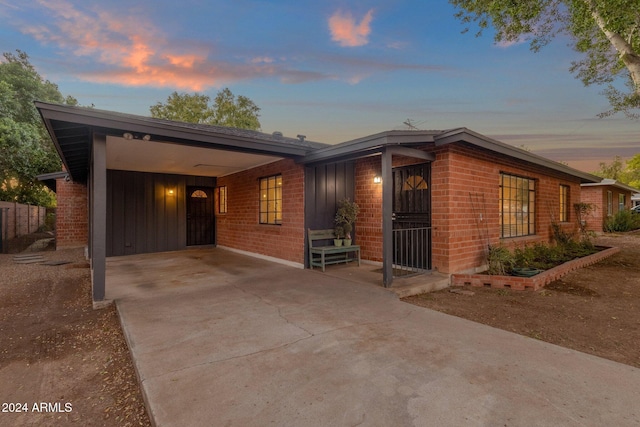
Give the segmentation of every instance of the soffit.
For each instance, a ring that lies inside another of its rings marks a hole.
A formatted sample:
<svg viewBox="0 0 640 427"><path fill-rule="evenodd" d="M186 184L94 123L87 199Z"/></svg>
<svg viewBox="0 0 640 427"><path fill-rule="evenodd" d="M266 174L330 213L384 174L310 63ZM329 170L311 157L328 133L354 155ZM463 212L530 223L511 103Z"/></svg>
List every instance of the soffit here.
<svg viewBox="0 0 640 427"><path fill-rule="evenodd" d="M107 169L148 172L220 177L282 159L281 157L239 152L180 145L172 143L157 141L146 141L137 139L129 140L119 137L108 136L106 147L106 163Z"/></svg>

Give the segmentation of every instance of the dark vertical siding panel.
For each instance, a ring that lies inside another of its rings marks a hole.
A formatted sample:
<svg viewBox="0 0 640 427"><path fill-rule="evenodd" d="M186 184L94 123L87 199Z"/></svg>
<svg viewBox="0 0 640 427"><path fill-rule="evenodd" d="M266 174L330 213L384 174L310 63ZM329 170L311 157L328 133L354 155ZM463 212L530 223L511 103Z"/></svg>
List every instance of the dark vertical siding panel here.
<svg viewBox="0 0 640 427"><path fill-rule="evenodd" d="M308 176L305 179L306 185L305 202L306 228L319 229L333 228L333 223L337 202L344 197L348 197L353 200L355 192L355 166L354 162L343 162L335 164L321 165L313 167L307 167L305 172Z"/></svg>
<svg viewBox="0 0 640 427"><path fill-rule="evenodd" d="M113 181L113 204L114 208L112 214L113 231L112 236L113 254L117 256L124 254L124 222L125 200L125 195L123 189L123 178L121 173L115 173Z"/></svg>
<svg viewBox="0 0 640 427"><path fill-rule="evenodd" d="M184 176L172 174L161 174L113 170L107 170L107 222L106 251L107 257L135 253L156 252L186 248L186 185L190 183L203 187L213 188L216 182L215 178ZM171 188L175 192L173 196L168 196L167 191Z"/></svg>
<svg viewBox="0 0 640 427"><path fill-rule="evenodd" d="M156 175L154 177L155 213L155 221L156 247L156 251L166 251L166 218L165 211L166 207L165 202L165 195L166 179L165 175Z"/></svg>
<svg viewBox="0 0 640 427"><path fill-rule="evenodd" d="M155 230L155 215L156 205L155 198L154 175L150 174L144 174L145 178L144 180L145 218L146 248L146 252L157 252L157 242Z"/></svg>
<svg viewBox="0 0 640 427"><path fill-rule="evenodd" d="M124 208L123 212L124 222L124 228L123 232L124 238L124 254L127 255L136 253L135 243L136 227L136 209L137 205L136 200L136 173L132 172L124 172L122 181L124 197Z"/></svg>
<svg viewBox="0 0 640 427"><path fill-rule="evenodd" d="M145 194L146 182L148 179L148 174L134 174L135 183L134 188L136 204L135 215L135 222L136 226L135 235L135 253L143 253L147 252L146 229L146 202Z"/></svg>

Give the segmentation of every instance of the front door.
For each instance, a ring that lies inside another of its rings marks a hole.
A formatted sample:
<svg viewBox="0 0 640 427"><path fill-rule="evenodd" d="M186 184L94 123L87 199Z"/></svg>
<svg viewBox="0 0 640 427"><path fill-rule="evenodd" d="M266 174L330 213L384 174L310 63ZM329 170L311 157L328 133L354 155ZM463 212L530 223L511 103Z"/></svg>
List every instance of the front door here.
<svg viewBox="0 0 640 427"><path fill-rule="evenodd" d="M423 272L431 269L431 201L430 163L393 168L393 213L392 218L393 222L394 266L394 276Z"/></svg>
<svg viewBox="0 0 640 427"><path fill-rule="evenodd" d="M187 246L198 245L206 245L214 243L214 214L213 189L209 187L187 187Z"/></svg>

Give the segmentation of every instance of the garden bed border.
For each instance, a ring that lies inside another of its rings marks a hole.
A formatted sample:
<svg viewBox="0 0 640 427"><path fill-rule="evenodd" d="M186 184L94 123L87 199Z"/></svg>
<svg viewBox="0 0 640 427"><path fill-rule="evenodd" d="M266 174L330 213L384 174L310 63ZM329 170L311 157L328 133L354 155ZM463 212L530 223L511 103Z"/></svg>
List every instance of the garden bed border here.
<svg viewBox="0 0 640 427"><path fill-rule="evenodd" d="M621 251L616 247L611 247L602 250L594 254L572 260L550 269L531 277L523 277L481 274L453 274L451 277L451 286L456 286L461 287L467 285L475 287L489 287L499 289L506 288L516 290L532 290L536 291L542 288L546 285L577 269L596 263Z"/></svg>

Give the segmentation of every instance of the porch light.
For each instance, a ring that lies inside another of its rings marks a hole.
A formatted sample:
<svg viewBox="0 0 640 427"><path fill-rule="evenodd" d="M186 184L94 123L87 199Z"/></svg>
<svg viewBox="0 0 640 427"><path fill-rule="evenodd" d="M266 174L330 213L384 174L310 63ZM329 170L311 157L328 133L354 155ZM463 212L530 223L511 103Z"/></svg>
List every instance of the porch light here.
<svg viewBox="0 0 640 427"><path fill-rule="evenodd" d="M133 134L128 132L126 132L122 135L124 139L128 140L132 140L133 138Z"/></svg>
<svg viewBox="0 0 640 427"><path fill-rule="evenodd" d="M167 195L169 196L173 196L175 193L174 189L168 189L167 191Z"/></svg>
<svg viewBox="0 0 640 427"><path fill-rule="evenodd" d="M382 181L382 177L378 175L376 175L373 180L374 183L376 184L380 184Z"/></svg>

